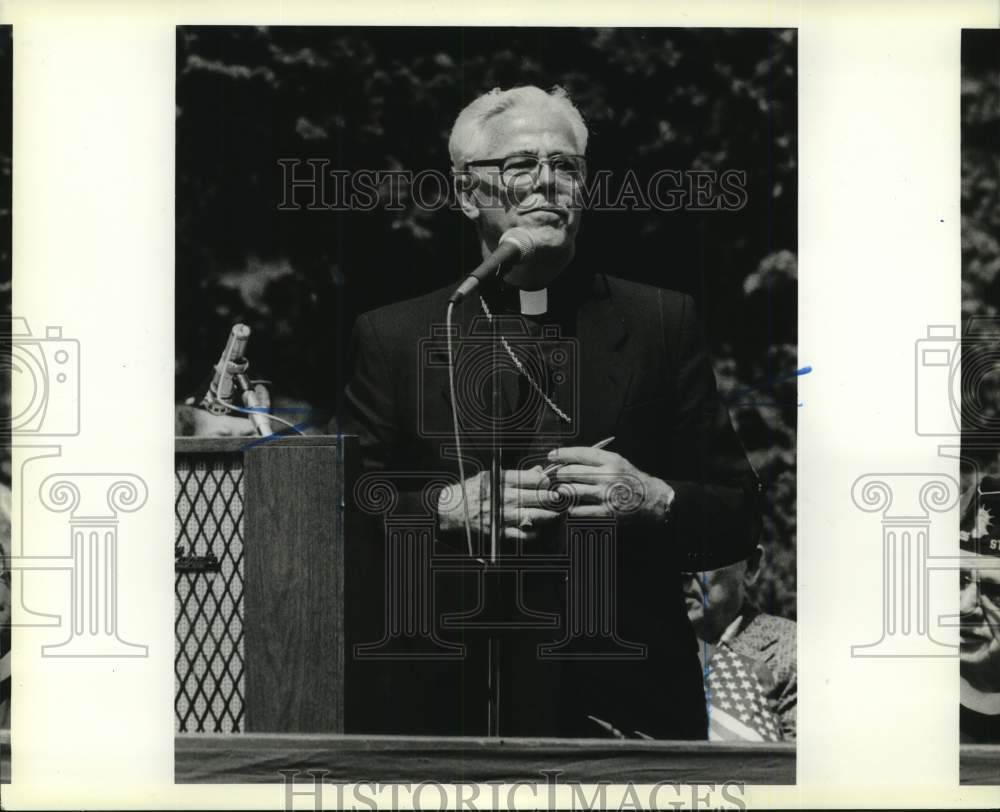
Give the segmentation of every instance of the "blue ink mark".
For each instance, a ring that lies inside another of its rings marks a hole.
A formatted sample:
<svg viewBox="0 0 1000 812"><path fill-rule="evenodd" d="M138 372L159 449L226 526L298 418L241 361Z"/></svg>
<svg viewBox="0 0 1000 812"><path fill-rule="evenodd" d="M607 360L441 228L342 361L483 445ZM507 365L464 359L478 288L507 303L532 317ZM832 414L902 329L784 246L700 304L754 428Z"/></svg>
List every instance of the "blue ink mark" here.
<svg viewBox="0 0 1000 812"><path fill-rule="evenodd" d="M704 690L706 711L708 726L711 727L712 705L712 689L710 683L710 666L709 645L706 639L703 643L703 686ZM703 619L708 610L707 589L707 572L701 572L696 575L700 581L702 588Z"/></svg>
<svg viewBox="0 0 1000 812"><path fill-rule="evenodd" d="M267 415L274 415L282 412L300 414L305 412L305 418L299 422L292 425L283 425L283 429L291 429L300 435L304 433L303 430L313 425L312 419L314 410L309 408L291 406L275 408L263 407L252 407L244 411L257 412ZM264 437L260 437L242 446L240 451L246 451L262 444L293 435L286 433L273 433Z"/></svg>
<svg viewBox="0 0 1000 812"><path fill-rule="evenodd" d="M741 408L751 406L767 406L774 407L779 405L779 401L769 397L754 397L772 390L775 384L809 374L814 370L811 365L806 365L787 375L766 380L759 379L748 385L739 387L722 397L728 408ZM762 391L758 393L754 392L754 386L759 386Z"/></svg>

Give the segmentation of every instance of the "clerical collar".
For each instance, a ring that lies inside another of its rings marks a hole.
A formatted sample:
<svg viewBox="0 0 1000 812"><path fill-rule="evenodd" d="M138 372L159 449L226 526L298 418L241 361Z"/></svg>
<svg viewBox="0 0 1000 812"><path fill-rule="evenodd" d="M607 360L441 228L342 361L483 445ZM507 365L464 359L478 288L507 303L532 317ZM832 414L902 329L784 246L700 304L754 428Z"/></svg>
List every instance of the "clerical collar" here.
<svg viewBox="0 0 1000 812"><path fill-rule="evenodd" d="M541 289L533 291L523 290L519 290L520 308L520 313L523 315L533 316L545 314L548 309L548 291L545 287Z"/></svg>
<svg viewBox="0 0 1000 812"><path fill-rule="evenodd" d="M742 612L734 618L724 631L720 637L717 644L729 643L733 638L737 636L744 619Z"/></svg>
<svg viewBox="0 0 1000 812"><path fill-rule="evenodd" d="M963 677L960 681L960 701L963 706L969 709L985 715L1000 715L1000 693L987 693L974 688Z"/></svg>

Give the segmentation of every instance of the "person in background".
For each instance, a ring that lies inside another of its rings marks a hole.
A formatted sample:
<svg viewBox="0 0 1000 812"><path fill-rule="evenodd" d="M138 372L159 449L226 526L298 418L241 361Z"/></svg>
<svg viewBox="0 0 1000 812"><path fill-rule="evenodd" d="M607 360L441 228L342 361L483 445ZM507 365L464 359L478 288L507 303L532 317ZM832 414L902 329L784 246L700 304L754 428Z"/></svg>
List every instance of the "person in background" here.
<svg viewBox="0 0 1000 812"><path fill-rule="evenodd" d="M962 561L960 577L960 741L964 743L1000 743L1000 520L1000 478L988 476L963 495L959 538Z"/></svg>
<svg viewBox="0 0 1000 812"><path fill-rule="evenodd" d="M759 577L764 550L758 544L751 556L732 565L704 572L684 573L684 591L688 616L697 636L705 683L710 740L746 740L765 741L794 740L796 735L797 674L796 669L796 623L790 620L761 612L748 598L747 590Z"/></svg>

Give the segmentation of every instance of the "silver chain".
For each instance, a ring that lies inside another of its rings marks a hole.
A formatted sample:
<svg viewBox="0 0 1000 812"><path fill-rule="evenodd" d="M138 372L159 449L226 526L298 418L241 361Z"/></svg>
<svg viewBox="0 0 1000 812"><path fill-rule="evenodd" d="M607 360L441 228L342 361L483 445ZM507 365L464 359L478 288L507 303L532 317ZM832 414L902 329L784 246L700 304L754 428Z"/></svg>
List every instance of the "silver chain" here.
<svg viewBox="0 0 1000 812"><path fill-rule="evenodd" d="M501 343L505 350L520 373L525 376L531 386L543 399L553 412L567 424L572 424L572 419L553 402L544 392L534 378L526 368L510 346L507 340L502 334L498 334ZM481 306L490 324L493 325L493 317L484 298L480 296Z"/></svg>

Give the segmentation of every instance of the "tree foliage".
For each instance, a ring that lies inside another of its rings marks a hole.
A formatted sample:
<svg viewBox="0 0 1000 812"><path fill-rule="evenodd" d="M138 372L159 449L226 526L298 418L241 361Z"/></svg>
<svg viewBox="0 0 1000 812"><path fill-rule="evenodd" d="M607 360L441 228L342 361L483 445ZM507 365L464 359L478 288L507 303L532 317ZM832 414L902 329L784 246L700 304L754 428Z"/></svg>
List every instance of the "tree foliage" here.
<svg viewBox="0 0 1000 812"><path fill-rule="evenodd" d="M981 431L1000 422L1000 373L995 371L1000 344L1000 35L996 30L966 30L962 39L961 133L962 314L963 318L962 385L963 458L974 467L962 471L966 477L973 477L977 472L1000 474L1000 459L995 445L981 442Z"/></svg>
<svg viewBox="0 0 1000 812"><path fill-rule="evenodd" d="M186 27L178 30L177 127L177 396L189 394L219 356L229 325L241 319L255 331L249 351L256 374L271 378L282 403L301 403L336 416L344 385L346 338L355 316L371 307L423 293L462 277L479 252L465 219L449 208L427 211L408 201L397 211L381 205L370 211L278 211L283 194L281 159L327 159L337 170L448 170L447 137L458 110L486 89L527 84L565 86L589 125L589 166L646 179L659 169L744 171L748 202L738 211L675 211L587 212L578 244L579 254L621 276L694 294L715 356L719 382L749 453L769 491L764 533L770 564L756 596L765 608L795 617L795 456L797 340L797 117L795 32L763 29L316 28Z"/></svg>

